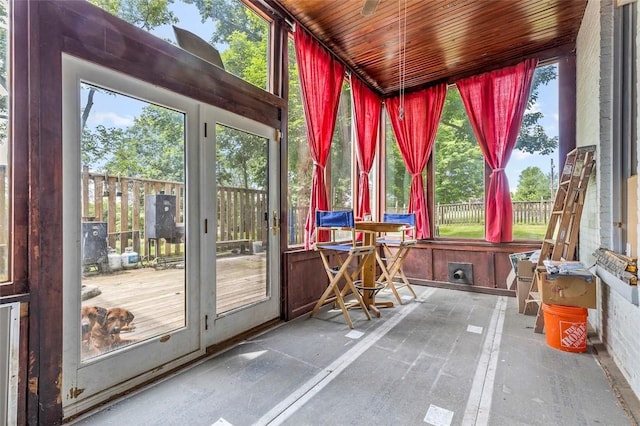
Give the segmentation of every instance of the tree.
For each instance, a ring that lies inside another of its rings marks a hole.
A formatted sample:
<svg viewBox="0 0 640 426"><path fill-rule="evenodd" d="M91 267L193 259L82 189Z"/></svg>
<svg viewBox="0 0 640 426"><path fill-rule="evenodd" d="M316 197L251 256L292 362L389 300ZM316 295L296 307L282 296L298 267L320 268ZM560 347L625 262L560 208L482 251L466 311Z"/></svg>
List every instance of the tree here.
<svg viewBox="0 0 640 426"><path fill-rule="evenodd" d="M139 116L134 119L133 125L125 129L96 126L95 130L84 129L82 143L82 159L84 163L95 169L99 164L109 175L135 176L149 179L168 180L184 182L184 143L185 127L183 114L166 108L154 105L149 105L143 108Z"/></svg>
<svg viewBox="0 0 640 426"><path fill-rule="evenodd" d="M437 202L443 204L465 202L471 199L482 199L484 190L484 161L461 99L456 88L452 86L448 91L435 144L435 181ZM558 138L548 136L540 122L543 117L543 113L533 108L539 97L539 88L556 78L557 74L554 64L537 68L532 83L532 88L528 103L528 111L524 115L515 149L530 153L549 154L557 148Z"/></svg>
<svg viewBox="0 0 640 426"><path fill-rule="evenodd" d="M516 192L513 197L513 201L531 201L550 200L550 181L549 177L545 175L539 167L535 166L529 166L522 171L519 177L518 186Z"/></svg>
<svg viewBox="0 0 640 426"><path fill-rule="evenodd" d="M482 199L484 188L484 172L483 168L484 162L483 156L474 136L461 99L457 89L453 87L448 90L442 116L435 143L435 171L436 201L440 204L446 204L466 202L472 199Z"/></svg>
<svg viewBox="0 0 640 426"><path fill-rule="evenodd" d="M267 173L265 160L268 146L264 138L219 125L216 130L216 166L217 180L220 185L256 189L265 189L267 185Z"/></svg>
<svg viewBox="0 0 640 426"><path fill-rule="evenodd" d="M248 42L260 42L264 40L264 33L256 28L255 23L249 16L256 14L250 12L239 0L183 0L188 4L194 4L198 9L202 18L203 23L208 19L212 19L215 25L210 41L213 45L218 44L227 44L234 34L245 34Z"/></svg>
<svg viewBox="0 0 640 426"><path fill-rule="evenodd" d="M313 164L308 147L304 114L302 103L295 49L293 42L290 38L288 45L289 94L288 105L288 178L288 194L290 206L301 206L308 205L311 193L311 187Z"/></svg>
<svg viewBox="0 0 640 426"><path fill-rule="evenodd" d="M90 130L86 130L86 124L93 106L93 101L97 88L91 86L82 113L83 161L91 165L103 165L109 173L160 179L183 180L184 126L164 108L151 106L145 107L133 126L125 130L100 126ZM186 2L197 5L203 22L210 18L216 23L211 38L211 44L222 43L228 48L221 54L226 70L259 87L267 88L267 49L269 38L269 26L263 19L236 0L194 0ZM219 126L216 138L218 180L222 185L266 188L267 145L263 138ZM149 31L157 26L177 22L177 17L168 9L173 0L90 0L95 4L131 23Z"/></svg>
<svg viewBox="0 0 640 426"><path fill-rule="evenodd" d="M97 125L94 130L85 128L82 134L81 145L81 160L83 165L87 165L94 170L102 169L107 161L111 158L115 145L119 145L124 138L124 130L119 128L112 127L108 128L103 125Z"/></svg>
<svg viewBox="0 0 640 426"><path fill-rule="evenodd" d="M158 26L177 22L177 18L169 9L169 5L173 4L174 0L89 0L90 2L108 12L132 24L149 31Z"/></svg>
<svg viewBox="0 0 640 426"><path fill-rule="evenodd" d="M204 22L209 18L215 23L210 42L213 46L223 44L227 48L221 52L221 58L227 71L258 87L266 89L268 85L268 57L269 27L267 22L237 0L188 0L184 2L196 5ZM267 169L267 146L262 138L228 129L216 134L217 177L219 184L249 188L266 188Z"/></svg>
<svg viewBox="0 0 640 426"><path fill-rule="evenodd" d="M169 9L169 5L175 0L88 0L93 4L114 15L119 17L128 22L148 31L158 26L168 24L176 23L178 19ZM82 110L81 123L81 132L84 133L89 115L93 106L93 101L95 93L98 89L94 87L89 90L86 104Z"/></svg>
<svg viewBox="0 0 640 426"><path fill-rule="evenodd" d="M530 153L538 153L544 155L552 153L558 147L558 138L547 136L544 127L538 122L545 116L539 111L531 111L539 96L539 87L547 84L557 77L556 65L547 65L549 66L538 67L535 72L533 77L531 93L528 101L527 108L529 111L524 114L522 123L515 149Z"/></svg>
<svg viewBox="0 0 640 426"><path fill-rule="evenodd" d="M411 182L407 169L395 139L390 121L386 119L385 140L386 153L385 160L386 184L386 205L388 209L403 209L408 207L409 199L409 190Z"/></svg>
<svg viewBox="0 0 640 426"><path fill-rule="evenodd" d="M336 209L341 208L349 208L352 204L352 190L351 186L352 178L352 172L351 168L352 162L351 114L351 86L345 81L343 81L334 132L332 138L332 146L330 150L331 191L328 195L330 200L331 206ZM308 186L311 180L307 181Z"/></svg>

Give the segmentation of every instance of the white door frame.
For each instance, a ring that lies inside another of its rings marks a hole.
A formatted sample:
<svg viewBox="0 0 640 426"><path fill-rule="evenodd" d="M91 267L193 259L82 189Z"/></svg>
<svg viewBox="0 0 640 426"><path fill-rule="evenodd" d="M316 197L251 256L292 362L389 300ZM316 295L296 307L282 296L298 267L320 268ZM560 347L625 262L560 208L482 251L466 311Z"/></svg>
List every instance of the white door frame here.
<svg viewBox="0 0 640 426"><path fill-rule="evenodd" d="M201 262L206 284L202 285L202 300L206 300L207 324L204 337L205 345L219 343L280 316L280 226L273 232L272 215L273 211L279 212L280 192L279 178L280 172L280 164L279 143L276 139L276 129L266 125L213 106L207 105L201 109L201 122L207 125L207 133L203 140L201 169L202 173L202 216L213 228L216 222L217 200L215 196L217 192L215 168L216 153L215 138L216 125L219 124L262 137L268 140L268 187L269 219L267 273L268 290L266 299L262 301L222 314L216 312L216 284L215 257L215 232L210 232L204 236L203 241Z"/></svg>
<svg viewBox="0 0 640 426"><path fill-rule="evenodd" d="M62 63L63 67L63 231L63 356L62 401L64 417L69 417L94 406L103 401L204 354L201 332L201 311L199 299L200 269L198 251L200 246L198 169L199 157L199 105L196 101L161 88L74 57L64 54ZM81 297L80 285L82 278L80 190L81 186L80 157L80 82L86 82L186 113L186 138L185 142L186 168L186 278L186 326L171 333L169 339L154 338L81 362L80 346L80 319Z"/></svg>
<svg viewBox="0 0 640 426"><path fill-rule="evenodd" d="M204 104L151 84L71 56L63 54L63 253L63 356L62 401L64 418L73 416L170 370L204 355L206 347L223 341L280 316L280 229L268 231L268 292L264 300L221 315L216 314L215 283L215 232L205 232L205 220L214 227L217 207L215 165L215 129L217 123L268 139L269 176L268 193L270 223L273 211L280 212L280 152L276 129L222 109ZM80 82L86 82L186 113L187 118L185 147L186 161L186 245L187 327L172 333L169 341L161 342L159 337L81 362L80 345L81 270L80 155ZM204 123L208 123L209 130L205 136Z"/></svg>

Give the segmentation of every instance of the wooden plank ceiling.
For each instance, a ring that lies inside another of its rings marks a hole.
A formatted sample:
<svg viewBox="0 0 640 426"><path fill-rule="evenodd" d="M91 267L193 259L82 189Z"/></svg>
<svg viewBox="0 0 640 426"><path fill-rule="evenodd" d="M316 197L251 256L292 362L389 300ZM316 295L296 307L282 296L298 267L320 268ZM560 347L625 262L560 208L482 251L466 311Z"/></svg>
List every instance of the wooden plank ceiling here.
<svg viewBox="0 0 640 426"><path fill-rule="evenodd" d="M588 0L406 0L406 60L405 87L408 92L439 81L451 83L459 79L516 63L525 58L537 57L541 60L547 60L572 51L584 12ZM405 0L380 0L373 14L364 17L361 13L365 0L272 0L283 8L344 62L351 70L359 75L373 88L383 95L393 94L400 89L399 59L400 43L399 16L404 15Z"/></svg>

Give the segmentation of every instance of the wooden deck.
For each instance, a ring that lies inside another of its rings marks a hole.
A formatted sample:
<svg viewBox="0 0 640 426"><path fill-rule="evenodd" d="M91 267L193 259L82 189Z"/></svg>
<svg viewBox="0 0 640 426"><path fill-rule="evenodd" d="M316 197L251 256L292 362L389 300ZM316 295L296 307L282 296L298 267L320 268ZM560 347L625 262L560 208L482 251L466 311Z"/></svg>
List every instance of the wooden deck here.
<svg viewBox="0 0 640 426"><path fill-rule="evenodd" d="M129 309L135 317L132 323L134 330L122 334L123 339L138 341L161 335L185 326L185 270L180 263L175 263L164 269L149 267L124 270L108 274L90 275L83 278L85 290L96 288L100 291L99 295L83 300L82 306L100 306L106 308L119 307ZM263 299L266 295L266 252L254 254L218 258L216 267L217 279L217 290L216 311L220 314ZM201 281L201 285L214 284L204 276Z"/></svg>

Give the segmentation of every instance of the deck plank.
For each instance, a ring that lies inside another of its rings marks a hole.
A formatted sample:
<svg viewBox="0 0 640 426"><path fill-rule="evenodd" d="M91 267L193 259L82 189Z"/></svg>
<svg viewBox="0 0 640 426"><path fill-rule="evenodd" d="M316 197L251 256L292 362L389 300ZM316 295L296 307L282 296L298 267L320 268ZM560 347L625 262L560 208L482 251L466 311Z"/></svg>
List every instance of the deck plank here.
<svg viewBox="0 0 640 426"><path fill-rule="evenodd" d="M134 315L133 330L122 334L122 338L138 341L164 335L185 326L186 317L185 288L186 270L177 268L161 269L147 268L129 269L107 274L83 276L82 284L100 289L100 294L82 302L83 306L100 306L106 308L119 307L129 309ZM218 258L216 270L217 277L216 300L217 314L223 313L266 298L266 253L257 254ZM203 278L200 285L208 285L213 281Z"/></svg>

